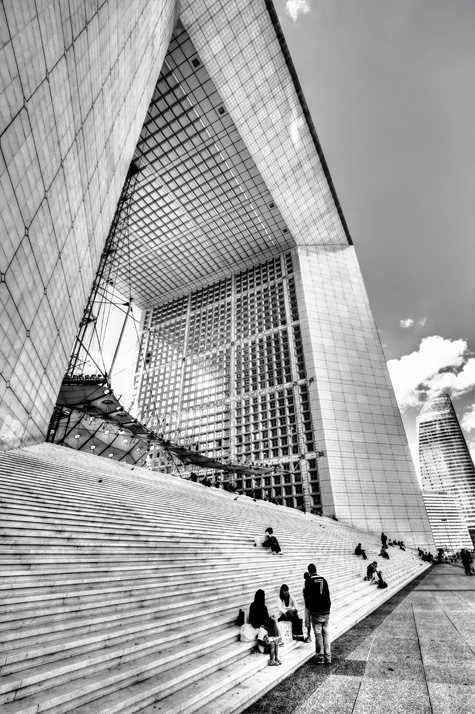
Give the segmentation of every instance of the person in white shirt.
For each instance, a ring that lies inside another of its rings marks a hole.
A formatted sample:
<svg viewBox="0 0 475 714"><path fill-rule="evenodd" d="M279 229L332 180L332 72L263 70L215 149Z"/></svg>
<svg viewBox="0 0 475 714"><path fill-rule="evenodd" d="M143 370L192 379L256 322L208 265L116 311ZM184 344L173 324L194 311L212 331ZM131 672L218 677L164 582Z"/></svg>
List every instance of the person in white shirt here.
<svg viewBox="0 0 475 714"><path fill-rule="evenodd" d="M280 589L279 597L277 606L280 614L279 621L290 621L292 624L292 632L295 639L303 639L302 626L302 621L299 617L297 603L290 593L289 588L287 584L283 584Z"/></svg>

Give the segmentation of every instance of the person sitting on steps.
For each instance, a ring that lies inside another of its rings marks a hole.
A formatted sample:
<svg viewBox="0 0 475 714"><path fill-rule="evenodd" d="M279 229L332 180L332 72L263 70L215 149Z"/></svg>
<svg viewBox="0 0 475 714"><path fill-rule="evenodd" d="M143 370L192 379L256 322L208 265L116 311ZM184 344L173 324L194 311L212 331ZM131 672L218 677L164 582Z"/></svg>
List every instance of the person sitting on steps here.
<svg viewBox="0 0 475 714"><path fill-rule="evenodd" d="M273 534L273 529L270 527L268 527L265 532L265 537L262 543L263 547L271 549L272 554L276 554L282 555L281 549L279 543L277 539Z"/></svg>
<svg viewBox="0 0 475 714"><path fill-rule="evenodd" d="M292 623L292 630L293 638L303 640L302 625L302 621L299 617L297 605L295 599L290 594L288 584L282 584L277 605L280 615L277 621L287 621Z"/></svg>
<svg viewBox="0 0 475 714"><path fill-rule="evenodd" d="M384 558L386 559L390 559L389 553L387 551L387 546L382 546L379 555Z"/></svg>
<svg viewBox="0 0 475 714"><path fill-rule="evenodd" d="M257 629L263 628L268 634L261 640L258 634L257 644L261 652L270 656L269 663L270 666L276 666L282 664L278 657L279 649L279 637L277 621L273 617L269 616L267 608L265 604L265 592L261 589L256 591L253 603L251 603L249 611L249 621L252 626Z"/></svg>
<svg viewBox="0 0 475 714"><path fill-rule="evenodd" d="M364 560L368 559L365 551L361 546L361 542L360 544L359 542L355 549L355 555L359 556L360 555L362 556Z"/></svg>
<svg viewBox="0 0 475 714"><path fill-rule="evenodd" d="M375 583L376 581L377 569L377 561L374 561L368 565L367 568L367 574L365 578L365 580L367 580Z"/></svg>

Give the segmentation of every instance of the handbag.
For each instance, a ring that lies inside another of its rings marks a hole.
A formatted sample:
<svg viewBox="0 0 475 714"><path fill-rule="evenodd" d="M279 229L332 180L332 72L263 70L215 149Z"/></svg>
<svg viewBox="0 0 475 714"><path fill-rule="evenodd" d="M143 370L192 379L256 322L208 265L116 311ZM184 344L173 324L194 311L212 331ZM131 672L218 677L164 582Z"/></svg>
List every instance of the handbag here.
<svg viewBox="0 0 475 714"><path fill-rule="evenodd" d="M241 626L240 631L240 640L244 642L254 642L256 639L258 634L258 630L248 623L246 623Z"/></svg>
<svg viewBox="0 0 475 714"><path fill-rule="evenodd" d="M292 622L283 620L285 621L279 621L278 624L279 634L282 639L283 643L290 643L293 641L292 628Z"/></svg>
<svg viewBox="0 0 475 714"><path fill-rule="evenodd" d="M295 618L292 622L292 632L294 636L301 637L303 636L302 619L300 618Z"/></svg>
<svg viewBox="0 0 475 714"><path fill-rule="evenodd" d="M268 641L268 631L265 627L261 626L258 631L257 635L257 639L261 641L266 642Z"/></svg>

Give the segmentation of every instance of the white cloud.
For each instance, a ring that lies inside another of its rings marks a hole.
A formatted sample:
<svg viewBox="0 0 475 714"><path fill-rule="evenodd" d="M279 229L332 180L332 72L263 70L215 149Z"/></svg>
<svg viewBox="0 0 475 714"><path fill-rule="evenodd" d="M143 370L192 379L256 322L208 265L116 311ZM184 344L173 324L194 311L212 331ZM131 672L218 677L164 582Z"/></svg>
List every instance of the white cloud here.
<svg viewBox="0 0 475 714"><path fill-rule="evenodd" d="M456 340L445 339L439 336L432 336L422 339L419 350L396 360L391 360L387 363L399 405L403 412L411 408L420 408L425 401L442 393L448 393L455 398L467 392L475 386L475 359L469 352L466 341L462 339Z"/></svg>
<svg viewBox="0 0 475 714"><path fill-rule="evenodd" d="M308 0L287 0L286 5L286 10L287 14L291 17L295 22L300 14L305 14L310 12L310 8Z"/></svg>
<svg viewBox="0 0 475 714"><path fill-rule="evenodd" d="M462 427L468 432L475 430L475 408L473 405L463 416L461 422Z"/></svg>
<svg viewBox="0 0 475 714"><path fill-rule="evenodd" d="M411 318L405 319L401 319L399 325L402 329L406 329L410 328L414 326L418 327L422 327L426 324L427 320L427 316L417 321Z"/></svg>

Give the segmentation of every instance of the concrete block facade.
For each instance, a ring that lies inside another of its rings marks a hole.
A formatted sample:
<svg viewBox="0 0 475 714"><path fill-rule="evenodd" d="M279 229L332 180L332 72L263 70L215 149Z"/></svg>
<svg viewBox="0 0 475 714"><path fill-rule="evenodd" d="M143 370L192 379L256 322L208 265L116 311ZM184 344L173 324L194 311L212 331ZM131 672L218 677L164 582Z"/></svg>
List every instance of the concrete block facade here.
<svg viewBox="0 0 475 714"><path fill-rule="evenodd" d="M400 536L407 542L433 548L432 535L383 352L353 246L300 246L294 250L299 267L296 282L305 359L309 376L314 375L316 380L309 386L313 421L318 447L326 455L319 460L319 476L324 514L329 516L333 512L339 520L367 530L384 530L394 537Z"/></svg>
<svg viewBox="0 0 475 714"><path fill-rule="evenodd" d="M0 450L43 441L90 287L177 16L177 0L92 1L74 0L9 1L0 5L0 196L1 214L0 233L0 363Z"/></svg>

